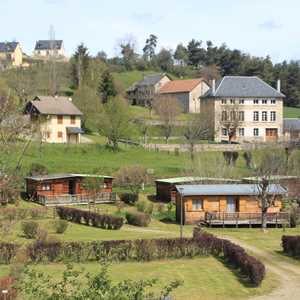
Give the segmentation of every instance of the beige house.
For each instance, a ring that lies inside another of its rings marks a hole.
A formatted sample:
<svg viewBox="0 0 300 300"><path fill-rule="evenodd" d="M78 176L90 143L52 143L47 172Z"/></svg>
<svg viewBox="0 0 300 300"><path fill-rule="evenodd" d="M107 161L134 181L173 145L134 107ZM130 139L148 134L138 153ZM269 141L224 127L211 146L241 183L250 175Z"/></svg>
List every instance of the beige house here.
<svg viewBox="0 0 300 300"><path fill-rule="evenodd" d="M154 99L155 95L157 95L162 86L163 86L171 80L166 74L151 74L153 75L149 75L145 76L143 80L137 82L127 89L126 94L127 92L127 97L129 101L132 105L149 106L150 106L152 102Z"/></svg>
<svg viewBox="0 0 300 300"><path fill-rule="evenodd" d="M184 113L200 113L200 101L202 96L210 89L209 85L201 78L197 78L199 79L180 80L168 81L159 91L160 96L166 96L171 97L179 103Z"/></svg>
<svg viewBox="0 0 300 300"><path fill-rule="evenodd" d="M38 125L42 140L49 143L80 143L82 130L81 127L81 122L82 112L72 103L72 99L70 98L58 96L53 97L51 96L37 96L31 101L27 103L25 110L26 113L30 115L31 120Z"/></svg>
<svg viewBox="0 0 300 300"><path fill-rule="evenodd" d="M214 133L214 140L218 142L223 141L229 141L229 139L239 142L275 142L283 138L283 100L285 96L280 92L280 80L277 84L277 89L272 87L258 77L234 76L226 76L217 82L213 81L211 89L205 94L201 100L201 111L210 117L208 120L210 127Z"/></svg>
<svg viewBox="0 0 300 300"><path fill-rule="evenodd" d="M300 140L300 119L292 118L285 118L283 121L283 125L284 139L287 141L295 142L299 142Z"/></svg>
<svg viewBox="0 0 300 300"><path fill-rule="evenodd" d="M33 55L36 58L42 58L47 59L52 56L52 57L64 59L65 57L65 52L63 42L62 40L40 40L36 42L36 43Z"/></svg>
<svg viewBox="0 0 300 300"><path fill-rule="evenodd" d="M0 42L0 63L1 63L8 67L12 66L17 67L18 67L22 66L23 60L23 53L19 42Z"/></svg>

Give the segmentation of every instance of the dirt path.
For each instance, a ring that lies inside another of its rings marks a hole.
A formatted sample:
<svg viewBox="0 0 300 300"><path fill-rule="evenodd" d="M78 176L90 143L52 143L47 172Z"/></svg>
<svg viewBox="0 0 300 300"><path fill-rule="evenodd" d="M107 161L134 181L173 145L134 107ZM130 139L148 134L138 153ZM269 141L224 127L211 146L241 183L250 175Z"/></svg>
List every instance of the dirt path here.
<svg viewBox="0 0 300 300"><path fill-rule="evenodd" d="M269 270L279 277L280 282L280 286L270 294L266 295L253 297L251 300L293 300L300 299L300 268L298 265L288 261L278 255L273 254L270 252L257 248L237 239L234 239L228 236L221 236L241 246L247 250L251 252L265 264L267 272Z"/></svg>

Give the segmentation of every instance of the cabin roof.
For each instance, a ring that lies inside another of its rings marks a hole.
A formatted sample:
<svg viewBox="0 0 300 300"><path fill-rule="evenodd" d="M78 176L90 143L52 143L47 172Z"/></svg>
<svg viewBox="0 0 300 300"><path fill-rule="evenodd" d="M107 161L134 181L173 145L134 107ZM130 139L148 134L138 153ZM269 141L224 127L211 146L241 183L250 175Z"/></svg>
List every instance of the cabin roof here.
<svg viewBox="0 0 300 300"><path fill-rule="evenodd" d="M284 131L293 131L300 130L300 119L292 118L287 118L283 119L283 127Z"/></svg>
<svg viewBox="0 0 300 300"><path fill-rule="evenodd" d="M188 176L186 177L178 177L174 178L158 179L155 181L158 183L167 183L171 184L184 183L193 182L210 181L214 181L235 182L239 182L241 181L236 179L222 178L203 177L198 177Z"/></svg>
<svg viewBox="0 0 300 300"><path fill-rule="evenodd" d="M78 174L66 173L63 173L59 174L52 174L44 175L30 176L26 177L26 179L36 181L43 181L59 179L74 178L78 177L85 178L98 178L109 179L113 179L113 177L104 175L86 174Z"/></svg>
<svg viewBox="0 0 300 300"><path fill-rule="evenodd" d="M163 94L177 93L190 92L196 88L203 80L202 78L198 78L198 79L176 80L170 81L165 84L160 90L160 93Z"/></svg>
<svg viewBox="0 0 300 300"><path fill-rule="evenodd" d="M279 180L296 179L300 179L300 177L299 176L285 175L273 175L268 178L269 180L274 182ZM262 177L246 177L242 179L243 181L256 182L260 182L262 179Z"/></svg>
<svg viewBox="0 0 300 300"><path fill-rule="evenodd" d="M257 196L260 192L259 186L256 184L209 184L211 185L205 184L200 184L196 185L182 185L176 186L177 191L182 191L183 195L186 196L208 195L217 196L221 195L223 196L228 195L226 196L237 195L252 195ZM276 184L270 184L268 188L268 193L270 194L283 195L287 193L287 190L280 185Z"/></svg>

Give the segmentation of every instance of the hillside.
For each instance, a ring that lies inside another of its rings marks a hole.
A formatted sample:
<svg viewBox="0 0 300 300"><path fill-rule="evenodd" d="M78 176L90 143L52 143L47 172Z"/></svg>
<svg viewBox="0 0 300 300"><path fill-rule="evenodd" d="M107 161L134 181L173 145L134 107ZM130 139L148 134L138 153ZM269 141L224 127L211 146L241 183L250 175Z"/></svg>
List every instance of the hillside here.
<svg viewBox="0 0 300 300"><path fill-rule="evenodd" d="M296 107L284 107L284 118L300 118L300 108Z"/></svg>

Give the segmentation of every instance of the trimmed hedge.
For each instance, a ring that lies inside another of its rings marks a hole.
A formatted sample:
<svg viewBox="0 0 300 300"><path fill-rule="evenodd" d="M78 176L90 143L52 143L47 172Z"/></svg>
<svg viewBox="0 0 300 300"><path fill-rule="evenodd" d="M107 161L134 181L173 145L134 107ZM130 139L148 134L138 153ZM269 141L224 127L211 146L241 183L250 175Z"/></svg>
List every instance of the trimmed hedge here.
<svg viewBox="0 0 300 300"><path fill-rule="evenodd" d="M9 264L16 255L17 251L17 250L19 247L19 245L12 243L0 242L0 264Z"/></svg>
<svg viewBox="0 0 300 300"><path fill-rule="evenodd" d="M112 229L116 230L121 228L123 226L124 220L122 217L120 217L109 215L100 214L93 212L91 212L74 208L66 207L62 207L60 206L55 208L58 215L61 219L80 224L84 224L90 226L98 227L104 229Z"/></svg>
<svg viewBox="0 0 300 300"><path fill-rule="evenodd" d="M139 212L134 212L136 213L131 212L127 212L126 215L126 219L128 224L136 226L145 227L146 227L150 224L151 220L151 217L147 214Z"/></svg>
<svg viewBox="0 0 300 300"><path fill-rule="evenodd" d="M138 201L139 197L139 195L134 193L120 193L119 196L120 200L127 204L132 205L133 205Z"/></svg>
<svg viewBox="0 0 300 300"><path fill-rule="evenodd" d="M296 257L300 257L300 236L291 236L283 235L282 238L282 242L283 252L289 255Z"/></svg>

